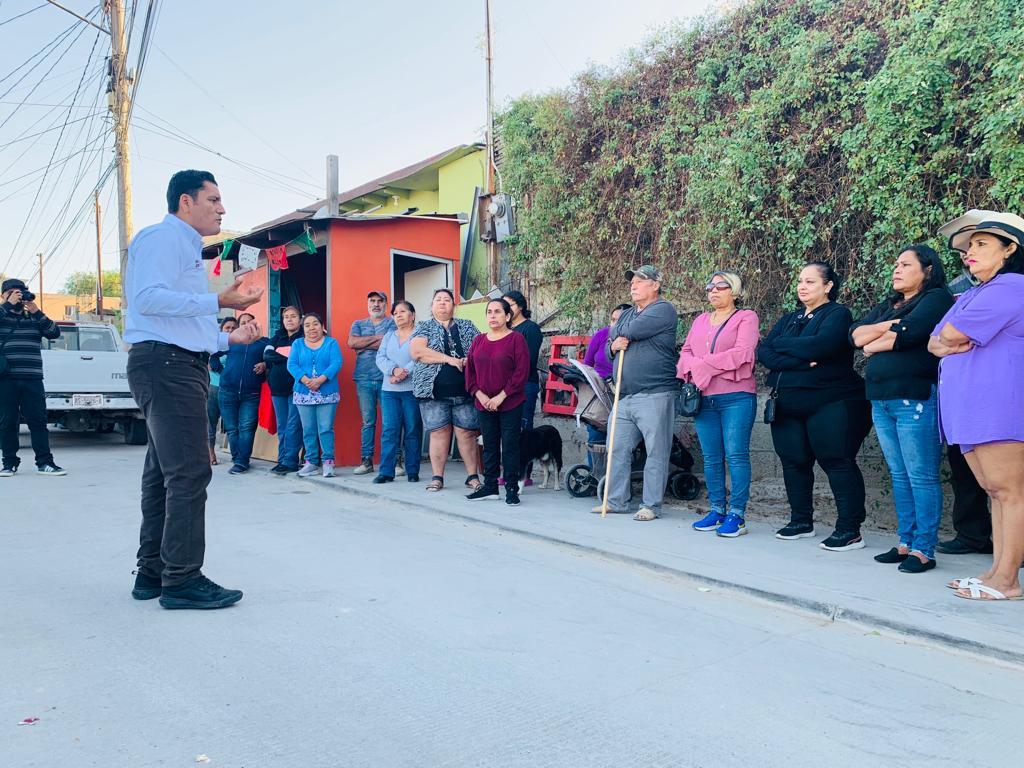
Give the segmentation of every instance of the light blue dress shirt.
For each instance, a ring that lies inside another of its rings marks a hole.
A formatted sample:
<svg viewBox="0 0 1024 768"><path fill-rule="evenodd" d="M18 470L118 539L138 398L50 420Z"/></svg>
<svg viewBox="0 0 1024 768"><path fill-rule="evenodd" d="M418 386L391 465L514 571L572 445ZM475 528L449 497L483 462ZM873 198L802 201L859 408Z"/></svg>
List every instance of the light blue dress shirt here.
<svg viewBox="0 0 1024 768"><path fill-rule="evenodd" d="M191 351L214 353L228 349L228 334L220 331L217 317L219 309L217 294L209 292L208 278L202 258L202 238L194 228L173 214L168 214L161 223L145 228L135 236L129 247L125 291L128 306L125 318L125 341L132 344L148 341L157 341L178 346Z"/></svg>

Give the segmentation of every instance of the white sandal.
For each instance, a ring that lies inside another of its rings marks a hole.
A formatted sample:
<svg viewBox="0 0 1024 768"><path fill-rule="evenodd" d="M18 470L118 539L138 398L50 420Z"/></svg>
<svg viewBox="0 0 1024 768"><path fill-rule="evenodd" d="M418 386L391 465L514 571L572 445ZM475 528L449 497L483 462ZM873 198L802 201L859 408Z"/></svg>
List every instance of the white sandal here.
<svg viewBox="0 0 1024 768"><path fill-rule="evenodd" d="M964 578L956 579L946 584L947 588L955 590L962 589L967 589L972 584L978 584L982 583L980 578L974 577Z"/></svg>
<svg viewBox="0 0 1024 768"><path fill-rule="evenodd" d="M986 601L1019 600L1024 600L1024 595L1012 596L1007 596L1001 592L993 588L980 583L967 584L964 589L969 590L969 595L963 594L962 590L958 590L955 594L956 596L964 599ZM989 595L985 598L981 595Z"/></svg>

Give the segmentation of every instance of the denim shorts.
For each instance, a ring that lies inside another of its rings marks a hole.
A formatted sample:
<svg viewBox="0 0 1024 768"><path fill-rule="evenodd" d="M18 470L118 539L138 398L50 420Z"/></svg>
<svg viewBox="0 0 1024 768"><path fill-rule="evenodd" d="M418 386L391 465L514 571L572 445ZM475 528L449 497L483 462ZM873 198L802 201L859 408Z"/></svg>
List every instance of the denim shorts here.
<svg viewBox="0 0 1024 768"><path fill-rule="evenodd" d="M471 431L479 431L479 424L478 413L471 397L453 397L430 399L418 399L424 432L430 432L447 427L452 424L456 427Z"/></svg>

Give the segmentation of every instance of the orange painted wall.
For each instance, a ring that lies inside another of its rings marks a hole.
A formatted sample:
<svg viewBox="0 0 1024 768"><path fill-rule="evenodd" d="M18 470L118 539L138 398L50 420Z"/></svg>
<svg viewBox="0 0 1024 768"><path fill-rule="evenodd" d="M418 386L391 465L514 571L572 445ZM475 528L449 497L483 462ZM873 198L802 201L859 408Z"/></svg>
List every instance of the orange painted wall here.
<svg viewBox="0 0 1024 768"><path fill-rule="evenodd" d="M460 242L460 226L457 221L408 218L372 222L332 221L329 243L329 282L328 302L330 307L329 334L338 341L343 353L343 367L340 375L341 399L335 426L336 461L339 466L352 466L359 463L361 421L353 376L356 353L346 345L352 322L367 316L366 295L370 290L391 291L391 249L451 260L454 285L458 285ZM375 462L379 460L379 416Z"/></svg>
<svg viewBox="0 0 1024 768"><path fill-rule="evenodd" d="M269 316L269 303L267 294L268 282L268 266L264 264L242 276L244 288L258 287L262 289L264 293L260 300L245 311L254 316L259 324L264 334L267 335ZM236 311L235 315L240 316L242 312Z"/></svg>

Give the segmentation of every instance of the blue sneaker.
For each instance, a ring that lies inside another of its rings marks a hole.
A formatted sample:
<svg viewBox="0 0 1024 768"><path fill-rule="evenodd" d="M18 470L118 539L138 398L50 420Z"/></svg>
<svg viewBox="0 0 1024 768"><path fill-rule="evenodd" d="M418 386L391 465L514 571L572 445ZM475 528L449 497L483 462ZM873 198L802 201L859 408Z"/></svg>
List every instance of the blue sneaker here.
<svg viewBox="0 0 1024 768"><path fill-rule="evenodd" d="M726 516L716 532L718 536L731 538L738 537L747 533L744 518L735 513L731 513Z"/></svg>
<svg viewBox="0 0 1024 768"><path fill-rule="evenodd" d="M712 509L706 517L692 524L692 528L697 531L715 531L726 519L726 515L716 510Z"/></svg>

